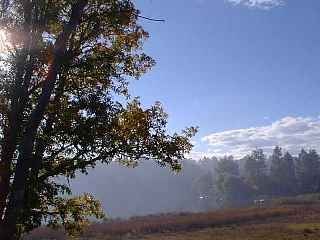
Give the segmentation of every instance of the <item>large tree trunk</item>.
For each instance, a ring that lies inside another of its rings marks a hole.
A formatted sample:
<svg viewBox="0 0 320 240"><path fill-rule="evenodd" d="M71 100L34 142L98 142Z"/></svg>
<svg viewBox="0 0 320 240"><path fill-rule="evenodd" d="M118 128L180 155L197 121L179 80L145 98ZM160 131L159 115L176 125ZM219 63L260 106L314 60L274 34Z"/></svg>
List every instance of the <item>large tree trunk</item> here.
<svg viewBox="0 0 320 240"><path fill-rule="evenodd" d="M8 114L8 125L4 133L4 139L1 150L0 169L0 218L2 221L3 217L7 198L9 191L10 174L10 170L12 159L16 150L17 140L18 133L21 128L21 107L19 101L21 97L22 91L22 85L25 65L26 63L26 54L19 54L16 64L17 70L15 78L15 82L11 89L10 96L10 100L11 104L10 107L10 111Z"/></svg>
<svg viewBox="0 0 320 240"><path fill-rule="evenodd" d="M11 101L10 111L8 114L8 126L5 130L4 135L4 141L2 145L2 149L0 163L0 224L5 214L5 209L10 187L11 167L13 157L16 150L18 133L22 130L21 119L24 110L25 98L26 99L24 86L28 86L32 76L34 64L33 61L27 61L27 57L30 53L30 49L32 49L33 44L31 33L26 39L24 43L24 48L21 52L17 52L15 80L10 92L10 103ZM32 3L29 1L24 1L24 31L28 34L31 28L32 8ZM8 5L8 1L4 1L3 6L3 11L7 10L5 5Z"/></svg>
<svg viewBox="0 0 320 240"><path fill-rule="evenodd" d="M9 200L3 222L0 222L0 235L1 239L10 240L14 240L19 239L19 230L17 227L18 224L25 205L25 193L30 169L32 166L33 153L37 131L42 120L46 109L49 103L57 78L57 76L60 70L62 60L64 59L68 41L72 32L76 29L80 22L81 17L88 0L78 0L72 8L71 16L69 22L65 27L64 31L60 34L55 44L54 52L54 56L49 69L48 74L43 87L42 92L39 98L38 103L31 115L23 134L22 141L19 147L19 155Z"/></svg>
<svg viewBox="0 0 320 240"><path fill-rule="evenodd" d="M0 164L0 223L3 219L4 213L6 205L7 198L9 190L10 178L10 170L11 160L13 157L13 155L15 148L14 144L12 144L12 137L10 132L7 132L7 135L3 145L2 146L2 154Z"/></svg>

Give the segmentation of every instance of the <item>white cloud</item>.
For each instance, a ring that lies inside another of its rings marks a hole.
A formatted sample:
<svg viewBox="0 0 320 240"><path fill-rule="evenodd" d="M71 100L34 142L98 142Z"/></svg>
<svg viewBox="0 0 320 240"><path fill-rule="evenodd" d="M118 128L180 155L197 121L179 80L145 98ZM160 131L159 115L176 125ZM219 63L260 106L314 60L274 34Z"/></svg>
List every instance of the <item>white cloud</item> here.
<svg viewBox="0 0 320 240"><path fill-rule="evenodd" d="M206 157L210 158L216 156L215 154L208 152L194 151L194 150L192 151L187 155L186 156L187 159L198 160L202 159L202 158Z"/></svg>
<svg viewBox="0 0 320 240"><path fill-rule="evenodd" d="M206 152L201 153L197 152L193 155L200 156L202 153L202 156L220 156L232 154L236 157L242 157L251 151L256 148L263 148L267 153L271 152L275 145L279 145L286 150L296 155L301 148L313 148L320 151L320 118L286 117L269 125L258 127L253 127L245 129L240 129L214 133L206 136L202 138L202 141L208 144L208 148Z"/></svg>
<svg viewBox="0 0 320 240"><path fill-rule="evenodd" d="M285 1L283 0L227 0L227 1L232 3L236 5L241 4L251 8L255 8L266 9L266 10L275 7L281 6L285 4Z"/></svg>

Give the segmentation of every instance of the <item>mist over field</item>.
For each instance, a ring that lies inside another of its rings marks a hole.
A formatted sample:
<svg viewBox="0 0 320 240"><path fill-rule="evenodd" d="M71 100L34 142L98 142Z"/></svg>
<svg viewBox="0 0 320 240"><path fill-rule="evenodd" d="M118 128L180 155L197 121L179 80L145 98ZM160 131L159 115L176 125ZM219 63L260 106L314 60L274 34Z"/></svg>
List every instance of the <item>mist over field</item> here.
<svg viewBox="0 0 320 240"><path fill-rule="evenodd" d="M183 170L179 173L173 173L166 168L162 168L152 161L144 161L137 167L132 169L122 166L117 163L112 163L107 166L99 166L90 171L88 175L83 175L74 180L71 184L74 194L86 192L92 193L96 198L100 200L107 214L111 217L127 217L173 212L191 212L204 211L208 209L208 202L211 201L211 208L215 205L214 201L199 198L202 196L197 184L201 177L209 173L214 171L214 163L209 167L192 160L185 160L183 164Z"/></svg>
<svg viewBox="0 0 320 240"><path fill-rule="evenodd" d="M107 166L99 166L89 171L87 175L80 175L74 180L70 182L74 194L80 194L91 193L96 198L100 200L105 211L110 218L125 218L144 215L186 212L202 212L225 208L246 207L254 205L256 201L269 202L281 197L293 197L305 194L316 194L320 189L320 157L315 149L306 150L301 149L298 155L292 155L277 145L269 156L261 149L256 149L238 160L232 156L205 158L198 160L182 160L182 170L178 172L173 172L161 167L152 161L143 161L135 168L123 166L118 163L114 162Z"/></svg>

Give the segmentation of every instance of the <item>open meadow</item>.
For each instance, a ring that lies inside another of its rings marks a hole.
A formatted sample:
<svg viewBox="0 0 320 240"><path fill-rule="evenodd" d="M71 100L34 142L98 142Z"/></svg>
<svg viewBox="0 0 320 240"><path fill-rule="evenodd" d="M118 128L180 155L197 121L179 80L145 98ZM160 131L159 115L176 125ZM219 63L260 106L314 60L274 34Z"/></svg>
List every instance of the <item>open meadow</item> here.
<svg viewBox="0 0 320 240"><path fill-rule="evenodd" d="M123 240L130 239L153 240L224 240L228 239L243 240L281 240L320 239L320 205L307 203L301 204L289 204L283 205L245 208L241 209L220 210L214 212L190 214L186 213L174 214L166 214L154 216L137 217L126 220L117 220L97 224L93 224L76 240ZM67 239L62 232L55 232L42 228L35 231L32 236L26 237L25 240L34 239L34 240L47 239Z"/></svg>

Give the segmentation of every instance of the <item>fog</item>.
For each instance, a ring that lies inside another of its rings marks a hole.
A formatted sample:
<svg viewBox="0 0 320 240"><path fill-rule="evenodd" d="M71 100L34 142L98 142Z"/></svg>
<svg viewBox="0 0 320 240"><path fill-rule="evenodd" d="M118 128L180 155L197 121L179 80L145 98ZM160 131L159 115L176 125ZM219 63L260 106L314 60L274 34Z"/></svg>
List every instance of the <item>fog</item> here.
<svg viewBox="0 0 320 240"><path fill-rule="evenodd" d="M214 168L205 166L205 164L200 164L195 161L187 160L183 162L183 170L178 173L173 173L170 169L159 167L155 162L149 161L142 162L139 166L133 169L122 166L116 163L112 163L109 165L99 166L90 171L88 175L82 175L70 183L74 194L90 193L100 200L108 216L113 218L120 217L124 218L133 216L172 212L183 212L202 211L207 210L208 206L207 204L208 200L201 196L197 184L199 179Z"/></svg>

